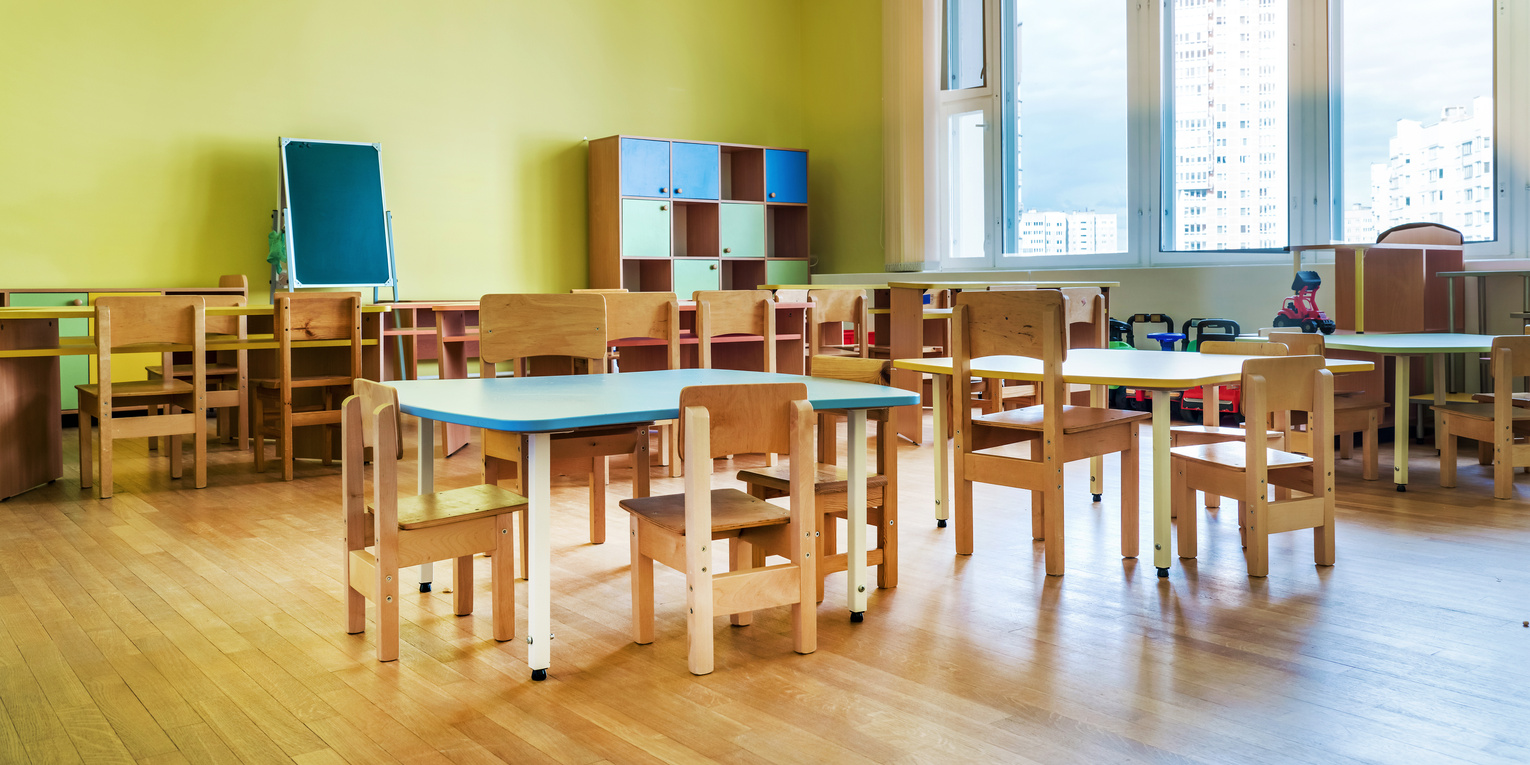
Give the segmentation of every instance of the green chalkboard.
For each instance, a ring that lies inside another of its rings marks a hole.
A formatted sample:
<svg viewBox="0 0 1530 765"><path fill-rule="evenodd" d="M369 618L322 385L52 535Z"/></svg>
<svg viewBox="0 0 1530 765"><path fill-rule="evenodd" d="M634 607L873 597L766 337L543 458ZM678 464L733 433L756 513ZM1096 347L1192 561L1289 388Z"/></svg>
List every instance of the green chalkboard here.
<svg viewBox="0 0 1530 765"><path fill-rule="evenodd" d="M290 287L394 286L396 281L388 218L383 189L379 144L281 138L282 200Z"/></svg>

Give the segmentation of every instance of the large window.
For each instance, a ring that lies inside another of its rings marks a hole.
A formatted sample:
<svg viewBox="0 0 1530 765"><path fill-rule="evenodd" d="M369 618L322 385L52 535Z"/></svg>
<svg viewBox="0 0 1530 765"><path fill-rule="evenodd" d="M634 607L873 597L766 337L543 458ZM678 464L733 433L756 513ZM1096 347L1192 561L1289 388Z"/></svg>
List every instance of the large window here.
<svg viewBox="0 0 1530 765"><path fill-rule="evenodd" d="M1167 221L1161 234L1164 250L1234 250L1279 248L1287 245L1288 219L1285 202L1288 187L1287 0L1172 0L1165 26L1168 60L1165 70L1165 136L1164 169Z"/></svg>
<svg viewBox="0 0 1530 765"><path fill-rule="evenodd" d="M1122 252L1127 246L1127 22L1120 0L1004 0L1001 24L1001 142L1002 254L1024 257Z"/></svg>
<svg viewBox="0 0 1530 765"><path fill-rule="evenodd" d="M1469 243L1496 239L1494 136L1494 3L1490 0L1345 0L1341 9L1341 65L1336 83L1341 99L1336 190L1341 211L1335 223L1335 237L1346 242L1374 241L1376 234L1400 223L1429 221L1461 230Z"/></svg>

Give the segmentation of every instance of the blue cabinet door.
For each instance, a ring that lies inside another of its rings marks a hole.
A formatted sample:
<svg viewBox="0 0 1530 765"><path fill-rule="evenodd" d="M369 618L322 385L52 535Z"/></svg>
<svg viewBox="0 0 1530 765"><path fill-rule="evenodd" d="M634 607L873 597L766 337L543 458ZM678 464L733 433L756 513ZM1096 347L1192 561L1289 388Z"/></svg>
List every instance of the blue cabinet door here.
<svg viewBox="0 0 1530 765"><path fill-rule="evenodd" d="M788 203L807 203L807 153L799 151L768 149L766 153L766 178L767 202Z"/></svg>
<svg viewBox="0 0 1530 765"><path fill-rule="evenodd" d="M718 145L680 142L673 142L672 147L672 170L673 196L679 198L715 200L720 198L720 153Z"/></svg>
<svg viewBox="0 0 1530 765"><path fill-rule="evenodd" d="M670 143L666 141L624 138L620 141L620 186L622 196L670 197Z"/></svg>

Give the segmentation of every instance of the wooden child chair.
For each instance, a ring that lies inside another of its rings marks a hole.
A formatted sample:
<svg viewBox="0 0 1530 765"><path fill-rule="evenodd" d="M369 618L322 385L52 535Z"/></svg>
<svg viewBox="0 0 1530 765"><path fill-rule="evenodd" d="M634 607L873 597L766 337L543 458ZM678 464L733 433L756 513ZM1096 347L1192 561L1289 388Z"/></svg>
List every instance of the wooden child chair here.
<svg viewBox="0 0 1530 765"><path fill-rule="evenodd" d="M517 377L583 373L604 374L608 342L606 294L487 294L480 300L480 379L494 379L497 363L512 363ZM606 484L605 457L620 454L633 455L633 496L647 497L649 489L648 431L652 422L581 430L551 435L552 460L576 460L586 467L589 477L590 540L601 545L606 539ZM524 471L520 470L527 447L525 435L485 430L483 439L485 483L494 484L510 479L518 492L524 493Z"/></svg>
<svg viewBox="0 0 1530 765"><path fill-rule="evenodd" d="M876 472L868 477L866 522L876 530L876 546L867 551L867 566L877 566L878 588L897 587L897 481L894 437L897 431L894 408L869 410L868 419L876 420ZM814 485L818 537L815 546L818 562L817 601L822 602L824 595L824 578L829 574L847 569L848 555L839 551L837 540L837 519L847 517L848 482L845 470L836 466L838 412L818 411L818 439L819 461L815 468ZM816 356L811 359L811 376L883 385L888 385L890 364L887 360L834 356ZM788 496L792 465L776 467L739 470L736 477L746 484L749 495L765 499ZM865 448L863 444L848 444L847 448Z"/></svg>
<svg viewBox="0 0 1530 765"><path fill-rule="evenodd" d="M1381 391L1355 391L1346 394L1336 393L1333 404L1334 414L1333 432L1339 436L1339 458L1346 459L1350 458L1355 432L1362 434L1362 476L1364 480L1377 480L1379 472L1379 424L1388 405L1381 397ZM1326 356L1326 347L1322 335L1317 333L1277 332L1270 335L1270 341L1288 345L1288 355L1307 355ZM1286 434L1286 450L1304 454L1310 453L1310 441L1298 418L1291 431Z"/></svg>
<svg viewBox="0 0 1530 765"><path fill-rule="evenodd" d="M277 439L283 480L290 481L294 478L295 447L292 434L296 428L317 426L322 429L323 441L321 459L326 466L332 462L332 433L341 423L339 394L350 391L355 380L362 376L361 295L358 291L331 293L276 293L274 327L277 343L277 377L250 379L255 460L257 471L264 472L266 464L265 441L269 428ZM320 369L308 369L296 363L294 342L323 340L345 341L349 351L346 364Z"/></svg>
<svg viewBox="0 0 1530 765"><path fill-rule="evenodd" d="M1208 393L1203 394L1202 399L1206 424L1175 426L1170 429L1170 447L1243 441L1247 433L1246 428L1228 427L1211 424L1219 421L1217 386L1207 386ZM1198 351L1203 354L1285 356L1289 350L1284 344L1276 342L1246 342L1206 341L1199 344ZM1269 448L1285 449L1285 432L1266 428L1266 443ZM1215 508L1220 506L1219 497L1214 494L1206 494L1205 507Z"/></svg>
<svg viewBox="0 0 1530 765"><path fill-rule="evenodd" d="M1136 557L1138 546L1138 428L1151 414L1067 404L1062 372L1066 343L1064 296L1056 290L1000 291L965 291L957 296L952 325L954 381L970 379L972 358L994 355L1017 355L1040 360L1044 379L1038 383L1041 405L974 416L966 394L957 394L954 408L957 421L954 456L956 549L959 554L971 554L973 547L973 485L977 481L1032 491L1033 534L1039 524L1045 543L1046 573L1056 576L1064 574L1064 463L1120 451L1122 556ZM988 453L988 449L1012 443L1030 443L1030 457L1024 458Z"/></svg>
<svg viewBox="0 0 1530 765"><path fill-rule="evenodd" d="M715 339L727 335L754 335L762 338L763 354L758 371L776 372L776 343L775 310L772 293L768 290L729 290L725 291L696 291L695 333L698 339L700 368L709 369L713 367Z"/></svg>
<svg viewBox="0 0 1530 765"><path fill-rule="evenodd" d="M1515 405L1513 390L1515 380L1530 375L1530 335L1495 337L1492 345L1491 358L1495 395L1491 403L1459 403L1432 407L1436 413L1441 436L1440 481L1442 487L1455 487L1456 481L1457 437L1466 437L1490 446L1494 480L1493 496L1497 499L1511 499L1513 495L1513 468L1530 466L1530 443L1519 440L1530 436L1530 409Z"/></svg>
<svg viewBox="0 0 1530 765"><path fill-rule="evenodd" d="M868 329L868 317L865 295L861 290L831 289L808 290L808 299L814 305L809 311L808 325L810 358L827 354L857 356L861 358L869 358ZM851 325L855 340L853 345L846 345L843 341L843 327L846 323ZM832 342L824 343L824 331L831 332Z"/></svg>
<svg viewBox="0 0 1530 765"><path fill-rule="evenodd" d="M631 294L623 290L618 293L605 294L608 343L619 340L639 339L663 341L664 346L664 369L681 369L679 305L675 293L640 292ZM661 464L668 466L670 477L681 477L682 470L677 433L679 420L657 422L660 435ZM618 371L633 371L622 369L619 350L617 367ZM628 358L636 356L639 349L633 348Z"/></svg>
<svg viewBox="0 0 1530 765"><path fill-rule="evenodd" d="M789 511L736 489L712 489L710 470L686 470L685 493L627 500L619 503L631 513L631 576L634 641L640 644L652 643L654 633L653 561L686 573L690 672L701 676L713 670L713 614L734 614L733 624L747 624L753 610L784 605L792 606L794 651L805 654L816 650L816 560L813 556L815 527L812 450L813 411L802 382L747 385L694 386L684 389L679 397L685 458L702 462L732 453L788 453L790 461ZM715 540L729 538L731 571L718 574L714 565ZM787 563L756 568L754 562L772 555L784 557Z"/></svg>
<svg viewBox="0 0 1530 765"><path fill-rule="evenodd" d="M120 438L170 436L170 465L172 478L181 478L181 435L193 435L195 488L206 488L206 399L205 306L202 296L153 296L103 296L96 301L95 340L98 351L98 383L76 385L78 396L80 479L82 488L91 488L94 470L93 459L98 459L100 472L97 495L101 500L113 496L113 442ZM111 378L112 354L118 351L139 352L161 350L160 345L189 346L193 356L190 381L177 378L114 383ZM115 407L146 406L147 417L115 419ZM92 445L92 417L99 423L98 449Z"/></svg>
<svg viewBox="0 0 1530 765"><path fill-rule="evenodd" d="M241 449L249 449L250 443L248 397L248 350L222 351L231 361L210 360L205 367L208 379L207 408L217 409L218 435L226 440L235 441ZM205 317L205 327L210 338L246 340L247 336L247 316L218 316ZM175 364L172 353L165 353L161 365L147 367L147 376L150 381L164 378L164 369L171 369L171 376L180 379L190 378L192 371L191 363ZM241 295L203 295L206 308L247 306L247 298Z"/></svg>
<svg viewBox="0 0 1530 765"><path fill-rule="evenodd" d="M1179 554L1181 558L1196 558L1198 514L1193 506L1195 490L1239 500L1249 576L1263 577L1268 575L1270 534L1308 528L1314 529L1315 560L1318 565L1333 565L1335 559L1334 536L1334 483L1331 449L1314 449L1310 456L1271 448L1264 441L1245 439L1243 443L1227 442L1182 446L1171 449L1171 506L1177 518ZM1310 437L1314 443L1329 443L1333 436L1333 379L1320 356L1304 355L1245 360L1241 380L1241 400L1247 423L1275 422L1275 429L1285 431L1291 412L1306 412ZM1268 499L1268 488L1272 486L1305 496Z"/></svg>
<svg viewBox="0 0 1530 765"><path fill-rule="evenodd" d="M343 499L346 540L344 564L348 634L365 631L367 599L377 605L377 660L396 661L399 653L399 569L449 558L455 559L453 588L455 613L459 616L471 615L474 607L474 554L490 553L494 640L507 641L515 636L515 602L511 516L518 511L525 517L526 498L490 484L401 498L397 494L398 461L402 456L399 409L396 388L363 379L355 380L355 394L342 401ZM374 499L369 505L364 496L365 449L372 449Z"/></svg>

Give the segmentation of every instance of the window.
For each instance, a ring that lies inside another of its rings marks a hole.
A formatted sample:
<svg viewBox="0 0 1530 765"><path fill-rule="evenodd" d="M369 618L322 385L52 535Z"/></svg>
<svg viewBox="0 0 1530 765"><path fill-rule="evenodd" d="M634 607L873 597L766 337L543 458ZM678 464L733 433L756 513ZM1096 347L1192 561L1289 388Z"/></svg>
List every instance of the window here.
<svg viewBox="0 0 1530 765"><path fill-rule="evenodd" d="M1118 0L1074 0L1064 3L1041 0L1003 0L1001 16L1000 149L1003 160L1000 182L1003 232L1002 253L1024 256L1124 252L1127 228L1127 21ZM1046 239L1037 235L1041 223L1062 233Z"/></svg>
<svg viewBox="0 0 1530 765"><path fill-rule="evenodd" d="M946 23L945 90L957 90L983 87L986 83L985 51L985 17L984 0L946 0Z"/></svg>
<svg viewBox="0 0 1530 765"><path fill-rule="evenodd" d="M1172 0L1164 24L1171 51L1165 93L1171 94L1164 107L1172 117L1173 130L1167 131L1164 176L1170 180L1163 203L1172 221L1180 225L1164 226L1163 250L1230 250L1278 248L1287 244L1287 222L1282 210L1265 212L1263 206L1252 223L1241 208L1237 219L1211 218L1203 209L1186 204L1196 196L1213 190L1219 199L1234 191L1240 199L1251 196L1282 198L1286 195L1287 120L1285 107L1286 79L1286 12L1284 0L1260 5L1268 12L1238 17L1238 25L1260 32L1252 40L1249 33L1231 34L1218 29L1225 18L1208 14L1203 5L1192 0ZM1186 149L1257 145L1265 149L1255 156L1217 154L1211 164ZM1232 0L1235 6L1248 5L1252 0ZM1206 119L1211 113L1226 114L1226 118ZM1252 67L1233 63L1251 61Z"/></svg>
<svg viewBox="0 0 1530 765"><path fill-rule="evenodd" d="M1335 221L1335 236L1344 241L1373 241L1377 233L1400 223L1434 219L1461 230L1469 243L1496 239L1491 213L1494 207L1491 146L1494 129L1494 3L1489 0L1454 0L1450 4L1426 0L1343 0L1341 58L1338 81L1341 109L1336 186L1342 217ZM1412 165L1424 164L1425 173L1411 172ZM1410 204L1416 195L1422 204Z"/></svg>

